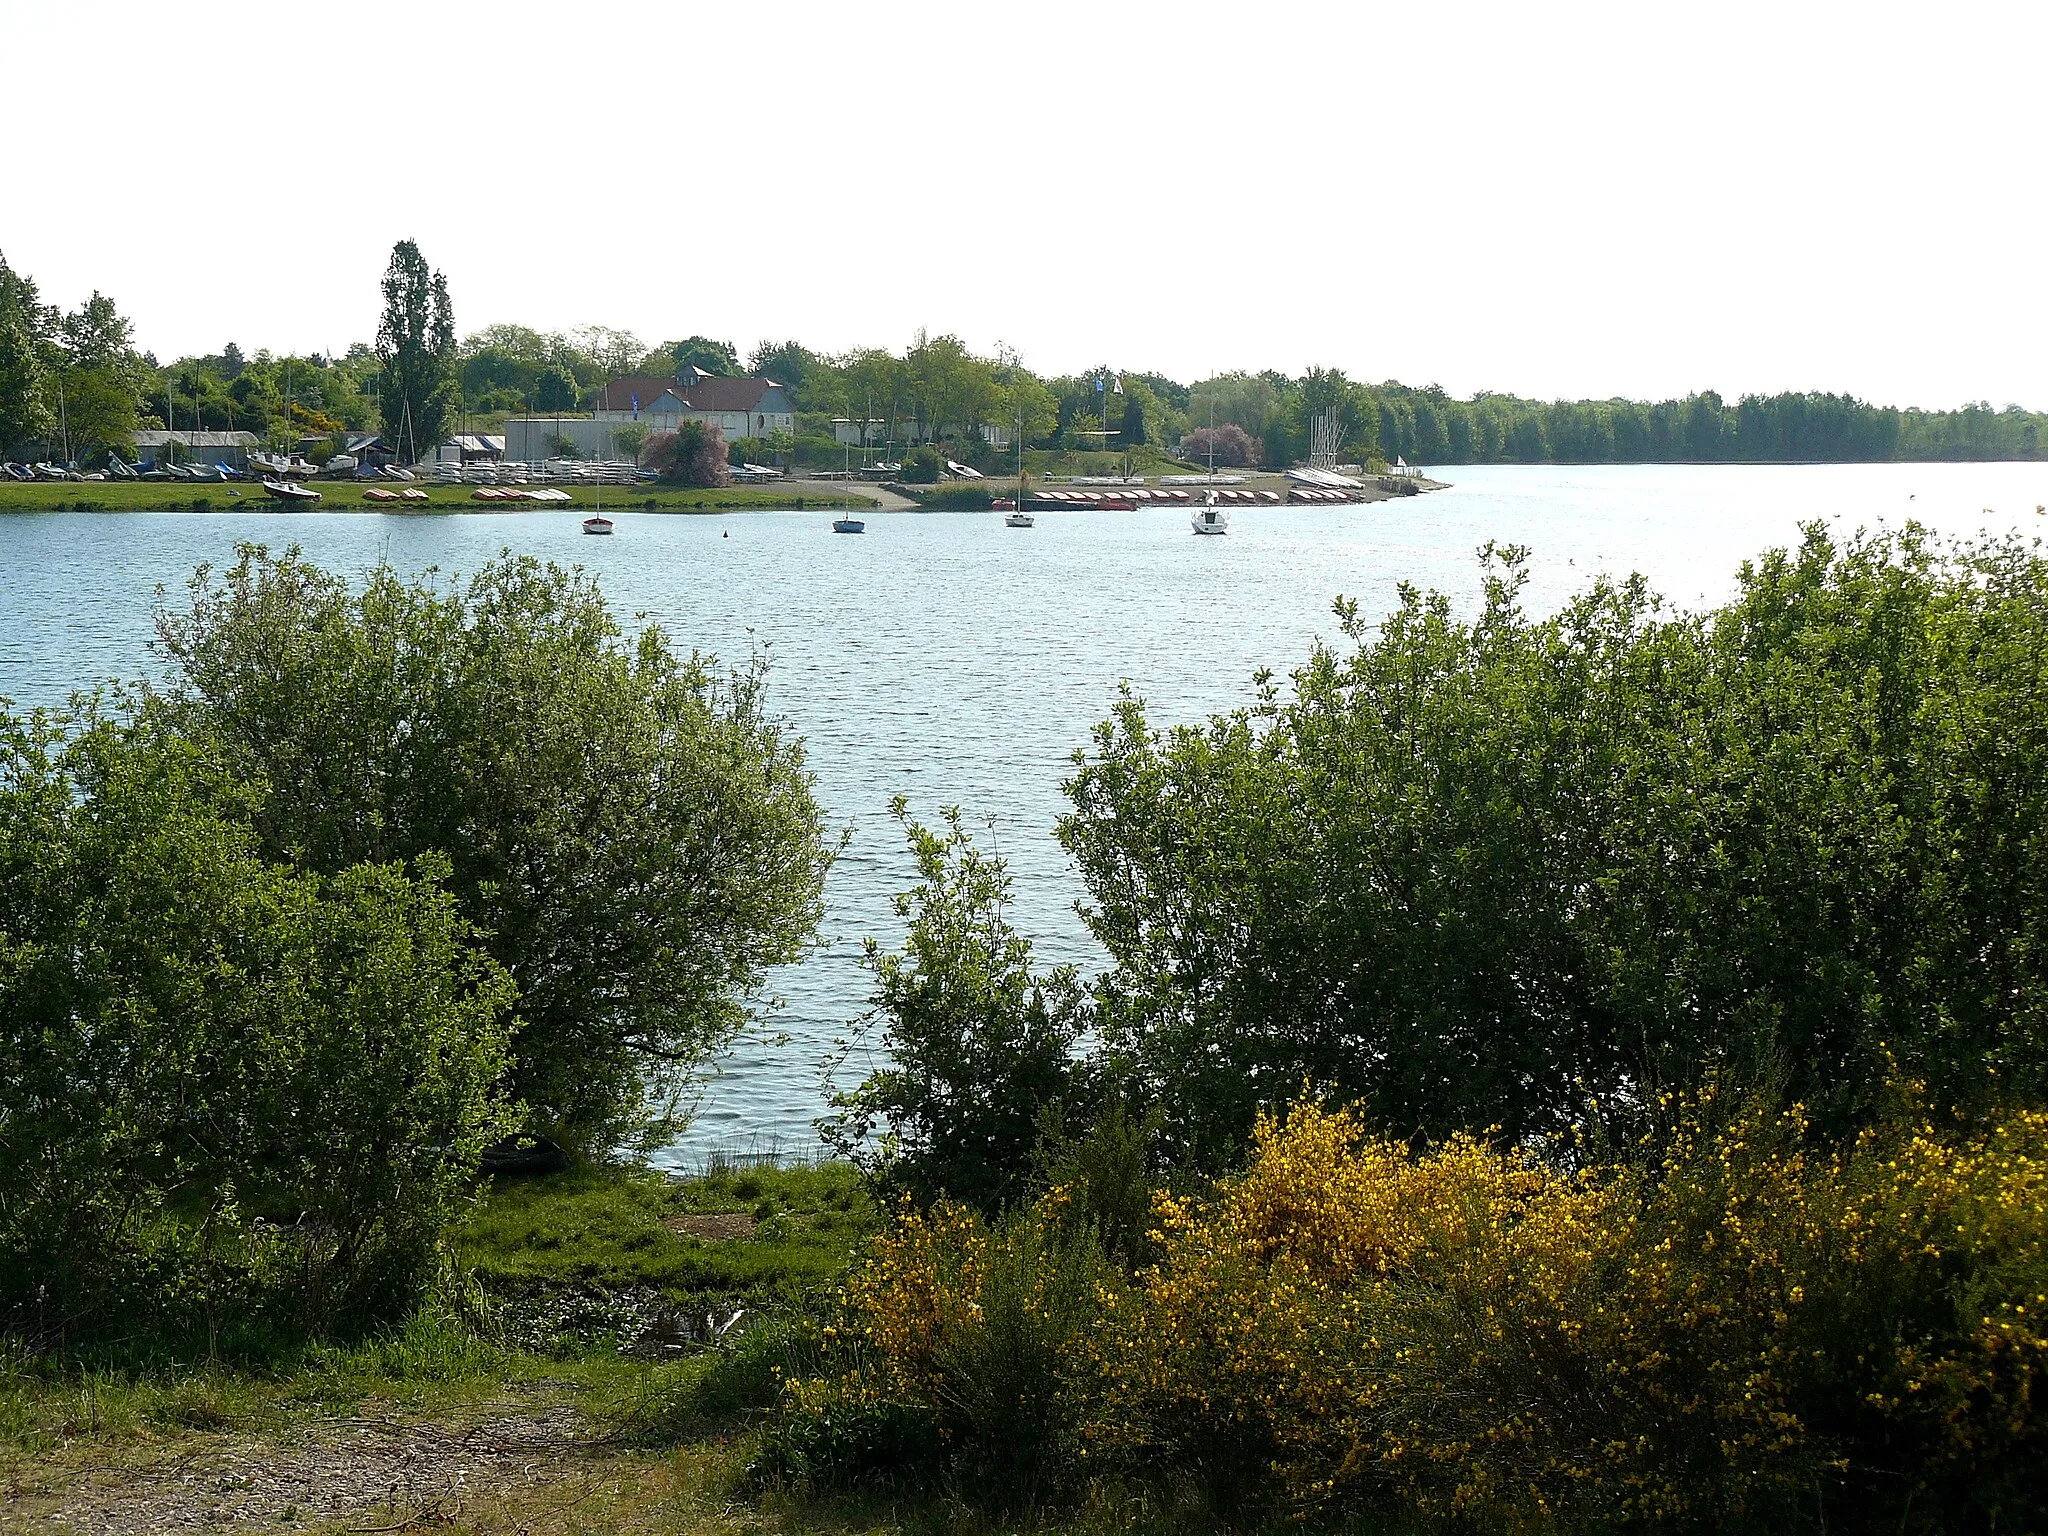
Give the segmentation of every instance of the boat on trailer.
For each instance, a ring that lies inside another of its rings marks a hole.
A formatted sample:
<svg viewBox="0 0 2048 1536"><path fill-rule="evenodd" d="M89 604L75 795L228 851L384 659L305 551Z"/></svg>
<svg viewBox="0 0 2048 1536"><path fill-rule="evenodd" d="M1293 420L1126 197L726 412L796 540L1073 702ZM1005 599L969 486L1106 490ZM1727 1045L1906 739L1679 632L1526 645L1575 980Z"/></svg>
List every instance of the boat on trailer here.
<svg viewBox="0 0 2048 1536"><path fill-rule="evenodd" d="M263 490L274 499L293 504L307 504L321 501L321 493L293 481L280 481L265 478L261 483Z"/></svg>

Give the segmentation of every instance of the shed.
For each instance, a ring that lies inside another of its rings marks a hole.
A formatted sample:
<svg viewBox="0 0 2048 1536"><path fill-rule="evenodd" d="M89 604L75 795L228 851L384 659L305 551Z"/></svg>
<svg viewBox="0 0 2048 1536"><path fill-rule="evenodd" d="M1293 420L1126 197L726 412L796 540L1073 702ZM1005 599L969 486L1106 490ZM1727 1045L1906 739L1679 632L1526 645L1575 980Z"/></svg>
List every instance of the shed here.
<svg viewBox="0 0 2048 1536"><path fill-rule="evenodd" d="M169 446L175 443L186 461L208 465L223 464L236 469L247 468L249 453L259 446L256 435L246 430L221 431L148 429L135 432L134 439L137 460L144 468L152 468L169 457Z"/></svg>

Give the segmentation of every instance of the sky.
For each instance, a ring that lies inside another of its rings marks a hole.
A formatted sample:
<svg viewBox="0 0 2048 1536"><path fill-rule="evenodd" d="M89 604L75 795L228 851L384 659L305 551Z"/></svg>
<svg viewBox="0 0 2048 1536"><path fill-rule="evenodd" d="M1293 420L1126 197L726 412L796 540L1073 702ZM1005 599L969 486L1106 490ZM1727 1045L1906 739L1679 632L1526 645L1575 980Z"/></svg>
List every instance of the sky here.
<svg viewBox="0 0 2048 1536"><path fill-rule="evenodd" d="M114 298L155 354L337 350L375 336L380 275L394 240L411 237L449 281L459 328L616 326L646 338L799 339L816 350L905 345L919 328L1017 352L1042 374L1107 365L1190 380L1230 369L1340 367L1353 377L1554 398L1828 389L1896 405L2048 404L2048 199L2043 198L2048 3L1552 3L946 4L585 5L366 0L341 9L267 3L0 0L0 131L16 173L0 206L0 254L68 308L98 289Z"/></svg>

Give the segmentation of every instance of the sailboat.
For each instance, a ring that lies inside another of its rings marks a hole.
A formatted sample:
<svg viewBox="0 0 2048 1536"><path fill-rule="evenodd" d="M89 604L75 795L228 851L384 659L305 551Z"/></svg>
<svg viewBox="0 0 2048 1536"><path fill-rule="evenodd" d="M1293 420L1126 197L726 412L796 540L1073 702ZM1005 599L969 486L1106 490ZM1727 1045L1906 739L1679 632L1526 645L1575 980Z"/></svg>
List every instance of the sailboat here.
<svg viewBox="0 0 2048 1536"><path fill-rule="evenodd" d="M1032 515L1025 510L1027 484L1023 463L1023 444L1022 421L1020 416L1017 428L1018 468L1018 482L1014 505L1005 518L1005 527L1031 529L1035 524Z"/></svg>
<svg viewBox="0 0 2048 1536"><path fill-rule="evenodd" d="M1198 535L1223 535L1229 532L1229 515L1227 510L1219 505L1217 494L1213 486L1215 472L1214 457L1215 445L1214 404L1212 398L1210 414L1209 459L1208 476L1213 485L1207 490L1204 503L1192 509L1191 520L1193 532Z"/></svg>

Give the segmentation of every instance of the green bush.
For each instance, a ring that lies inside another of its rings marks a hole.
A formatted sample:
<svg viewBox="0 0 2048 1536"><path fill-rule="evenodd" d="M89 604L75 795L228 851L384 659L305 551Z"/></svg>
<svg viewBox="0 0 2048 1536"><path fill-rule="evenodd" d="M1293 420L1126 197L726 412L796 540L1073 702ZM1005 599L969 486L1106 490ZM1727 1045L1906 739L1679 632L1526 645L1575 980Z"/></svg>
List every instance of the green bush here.
<svg viewBox="0 0 2048 1536"><path fill-rule="evenodd" d="M266 862L247 818L261 809L262 790L223 778L220 763L184 740L91 714L68 722L0 715L0 1263L0 1327L31 1339L59 1341L134 1329L209 1339L355 1327L404 1312L432 1274L438 1235L466 1199L480 1151L515 1123L500 1087L510 1056L512 986L438 885L447 864L347 864L326 875Z"/></svg>
<svg viewBox="0 0 2048 1536"><path fill-rule="evenodd" d="M987 484L969 481L941 487L923 499L925 507L947 510L988 510L994 505L994 494Z"/></svg>
<svg viewBox="0 0 2048 1536"><path fill-rule="evenodd" d="M1856 1124L1895 1068L1926 1080L1941 1102L1966 1102L1990 1084L2031 1096L2048 1092L2048 678L2048 558L2018 541L1936 550L1919 530L1837 544L1815 527L1801 548L1747 565L1735 600L1701 616L1665 613L1640 580L1598 584L1547 619L1524 613L1520 553L1495 552L1475 618L1411 589L1381 623L1339 605L1350 648L1316 651L1287 689L1201 726L1158 732L1127 697L1077 772L1061 834L1091 893L1090 924L1114 962L1098 992L1104 1045L1129 1057L1180 1162L1226 1167L1261 1108L1308 1080L1365 1104L1378 1124L1434 1135L1491 1124L1520 1139L1574 1128L1592 1096L1602 1115L1629 1118L1647 1085L1695 1085L1716 1072L1782 1086L1835 1131Z"/></svg>
<svg viewBox="0 0 2048 1536"><path fill-rule="evenodd" d="M1071 1094L1072 1050L1083 1026L1083 1001L1070 968L1034 974L1030 946L1008 922L1010 878L1001 861L974 848L956 808L945 811L942 831L912 823L900 796L892 807L911 844L921 883L895 903L909 925L902 952L885 953L869 939L864 958L875 979L870 1020L881 1025L880 1051L889 1064L834 1100L837 1114L820 1128L829 1146L882 1181L929 1201L944 1193L991 1211L1018 1194L1029 1175L1044 1112Z"/></svg>
<svg viewBox="0 0 2048 1536"><path fill-rule="evenodd" d="M159 637L177 672L151 702L155 717L216 755L234 777L270 787L249 815L263 854L320 873L367 861L446 859L450 893L518 984L522 1028L511 1085L542 1131L576 1148L606 1152L637 1131L658 1132L663 1089L736 1032L772 967L797 959L817 926L824 873L834 856L799 742L766 709L761 665L722 675L711 658L676 655L656 627L625 636L592 580L528 559L502 559L450 589L379 567L359 591L296 556L245 546L230 571L196 573L186 612L159 614Z"/></svg>
<svg viewBox="0 0 2048 1536"><path fill-rule="evenodd" d="M991 1224L952 1204L924 1214L908 1206L894 1231L877 1240L800 1369L787 1372L791 1387L754 1463L755 1477L814 1490L944 1478L976 1506L1022 1511L1073 1493L1088 1472L1081 1437L1086 1408L1085 1338L1101 1324L1100 1299L1110 1272L1091 1234L1062 1219L1057 1200L1017 1208Z"/></svg>
<svg viewBox="0 0 2048 1536"><path fill-rule="evenodd" d="M744 1430L763 1422L780 1402L786 1383L814 1370L818 1354L815 1324L804 1318L778 1318L754 1325L719 1347L660 1372L620 1414L621 1430L637 1443L666 1446L712 1434Z"/></svg>
<svg viewBox="0 0 2048 1536"><path fill-rule="evenodd" d="M944 462L937 450L929 445L921 444L907 450L901 462L900 480L909 484L936 484L944 473Z"/></svg>

